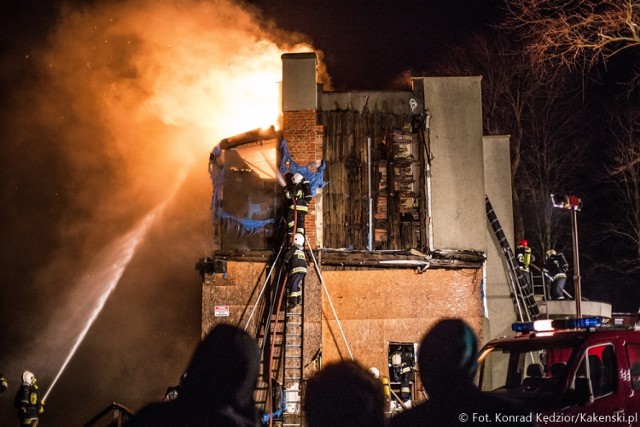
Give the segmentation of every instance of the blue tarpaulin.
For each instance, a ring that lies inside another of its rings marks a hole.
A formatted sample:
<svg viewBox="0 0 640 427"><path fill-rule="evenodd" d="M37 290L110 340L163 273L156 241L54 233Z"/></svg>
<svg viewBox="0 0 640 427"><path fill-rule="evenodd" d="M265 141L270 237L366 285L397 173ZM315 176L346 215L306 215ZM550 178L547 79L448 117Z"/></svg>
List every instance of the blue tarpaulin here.
<svg viewBox="0 0 640 427"><path fill-rule="evenodd" d="M213 193L211 205L212 215L212 220L215 226L216 218L227 220L227 226L237 225L241 231L249 234L253 234L267 226L276 222L276 218L272 218L259 220L248 218L241 218L228 214L223 210L221 197L224 179L224 164L220 162L222 153L219 144L212 151L210 155L209 166L209 171L213 188ZM283 175L287 173L300 173L309 181L312 193L312 196L316 194L318 189L323 187L327 184L324 180L324 172L326 165L323 160L318 166L315 161L305 166L298 165L292 158L287 148L284 138L280 146L282 160L279 167L280 173ZM251 200L247 200L248 207Z"/></svg>

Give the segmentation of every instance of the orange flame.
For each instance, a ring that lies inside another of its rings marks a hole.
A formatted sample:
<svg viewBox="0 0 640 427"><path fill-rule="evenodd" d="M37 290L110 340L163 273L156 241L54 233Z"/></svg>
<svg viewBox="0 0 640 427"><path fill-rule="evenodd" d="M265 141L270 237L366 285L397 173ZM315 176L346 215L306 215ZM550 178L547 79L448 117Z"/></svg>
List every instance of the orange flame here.
<svg viewBox="0 0 640 427"><path fill-rule="evenodd" d="M132 0L115 2L98 2L81 10L66 9L42 59L49 78L46 88L41 89L39 113L53 121L66 145L71 166L69 179L76 182L79 203L96 210L124 206L134 196L138 202L154 203L175 178L176 173L197 161L205 168L209 151L223 138L257 128L278 127L280 108L281 54L288 52L312 51L302 35L285 33L262 19L258 11L228 0ZM109 170L108 181L119 189L106 188L111 198L101 208L95 205L96 188L108 180L91 173L95 170Z"/></svg>

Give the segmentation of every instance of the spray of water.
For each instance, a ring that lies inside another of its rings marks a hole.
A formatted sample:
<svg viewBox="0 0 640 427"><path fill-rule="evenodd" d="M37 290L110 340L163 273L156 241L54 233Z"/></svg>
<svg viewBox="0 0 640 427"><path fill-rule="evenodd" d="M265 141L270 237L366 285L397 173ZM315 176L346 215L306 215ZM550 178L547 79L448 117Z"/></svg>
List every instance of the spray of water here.
<svg viewBox="0 0 640 427"><path fill-rule="evenodd" d="M77 337L67 356L44 396L42 401L46 401L54 387L78 349L93 324L102 310L109 297L119 282L123 274L134 255L138 246L144 238L148 230L175 195L186 175L184 174L176 188L167 199L147 214L145 218L131 231L115 241L107 251L104 258L104 263L100 270L86 275L99 284L102 291L95 306L91 312L83 328Z"/></svg>
<svg viewBox="0 0 640 427"><path fill-rule="evenodd" d="M2 328L17 339L2 348L0 364L5 374L17 377L24 367L37 373L42 383L50 383L47 398L64 372L71 372L72 360L92 327L107 300L117 298L116 288L134 254L138 260L149 227L160 228L159 209L151 210L165 199L178 171L204 161L202 186L210 187L205 168L209 150L223 138L259 127L278 126L282 53L313 50L307 37L280 30L245 3L232 0L107 0L99 2L56 2L64 5L48 34L47 43L29 53L21 65L33 71L7 98L15 101L10 137L5 139L14 156L9 191L22 203L16 203L19 226L6 241L16 240L21 258L28 260L46 250L45 256L18 270L28 276L22 281L17 272L6 288L21 289ZM85 386L95 389L93 400L113 398L104 377L117 378L119 371L84 376ZM25 237L33 235L34 223L43 231L33 252ZM190 251L183 234L171 237L176 251ZM81 412L69 402L54 402L60 414ZM125 341L145 326L142 321L116 338ZM194 210L184 213L181 219L198 218ZM153 288L152 283L136 288L141 293ZM209 194L200 202L206 214ZM145 218L140 224L131 226L131 218ZM185 187L184 191L199 195L199 190ZM165 234L176 232L172 226L166 226ZM22 213L27 200L34 204ZM115 242L104 252L105 242ZM131 394L141 401L148 396ZM116 310L131 308L122 303ZM23 81L17 74L11 81ZM0 405L0 419L6 409ZM108 337L97 340L104 344ZM41 191L33 190L40 183Z"/></svg>

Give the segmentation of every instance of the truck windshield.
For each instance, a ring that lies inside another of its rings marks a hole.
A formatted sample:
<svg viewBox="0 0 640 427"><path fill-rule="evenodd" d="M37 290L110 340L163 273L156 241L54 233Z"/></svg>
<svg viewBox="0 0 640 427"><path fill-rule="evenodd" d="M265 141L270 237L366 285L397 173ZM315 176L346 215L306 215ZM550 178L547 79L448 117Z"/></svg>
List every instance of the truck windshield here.
<svg viewBox="0 0 640 427"><path fill-rule="evenodd" d="M490 347L484 350L479 359L481 366L479 377L479 385L482 391L496 391L500 390L511 393L521 393L544 394L551 393L566 377L567 363L571 357L574 350L574 346L546 346L534 347L530 345L524 346L518 346Z"/></svg>

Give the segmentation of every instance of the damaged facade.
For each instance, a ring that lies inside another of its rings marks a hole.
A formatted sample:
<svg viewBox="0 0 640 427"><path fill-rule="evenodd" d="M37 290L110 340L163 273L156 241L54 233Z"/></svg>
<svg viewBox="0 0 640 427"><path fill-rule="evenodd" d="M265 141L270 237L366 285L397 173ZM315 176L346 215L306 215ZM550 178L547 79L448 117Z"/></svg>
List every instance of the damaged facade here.
<svg viewBox="0 0 640 427"><path fill-rule="evenodd" d="M484 341L506 333L515 317L502 262L486 220L485 195L490 197L509 239L513 242L508 136L482 137L480 77L412 78L412 91L374 92L324 92L316 82L316 56L312 53L283 55L282 108L282 130L252 131L223 140L211 153L210 168L214 189L212 208L215 237L213 254L199 264L203 274L202 334L206 334L216 323L234 323L259 337L270 286L280 273L273 266L286 236L281 219L284 214L283 187L277 176L287 170L300 171L313 182L314 194L305 222L309 266L303 290L301 343L303 380L322 364L344 358L355 358L364 365L376 367L386 376L391 377L391 354L397 346L411 348L436 321L444 317L463 317Z"/></svg>

